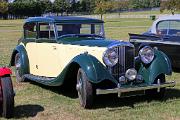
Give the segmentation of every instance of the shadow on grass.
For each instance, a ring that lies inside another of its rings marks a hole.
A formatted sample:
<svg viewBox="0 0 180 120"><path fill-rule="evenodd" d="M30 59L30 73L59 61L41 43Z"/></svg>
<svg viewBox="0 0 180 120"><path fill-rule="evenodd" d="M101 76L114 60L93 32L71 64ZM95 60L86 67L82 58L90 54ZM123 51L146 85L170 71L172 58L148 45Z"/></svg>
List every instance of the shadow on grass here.
<svg viewBox="0 0 180 120"><path fill-rule="evenodd" d="M125 106L130 108L134 108L134 105L137 103L149 102L149 103L153 101L162 101L173 102L171 101L167 101L170 99L176 99L180 98L180 89L167 89L166 92L165 96L161 100L153 99L155 98L150 98L144 95L140 96L136 96L120 98L117 97L117 94L101 95L97 96L96 99L95 104L93 109L105 108L107 107L112 108L119 107L123 107Z"/></svg>
<svg viewBox="0 0 180 120"><path fill-rule="evenodd" d="M63 85L61 86L57 86L59 87L53 86L54 87L48 86L44 86L46 85L40 84L39 83L32 81L30 81L26 80L29 82L34 85L36 85L44 89L49 90L58 94L60 94L64 96L72 98L72 99L76 99L78 96L76 91L75 86L66 86L68 85L64 86Z"/></svg>
<svg viewBox="0 0 180 120"><path fill-rule="evenodd" d="M38 112L44 111L44 108L43 107L39 105L35 105L27 104L28 105L24 105L16 106L14 110L14 118L20 119L21 118L25 118L32 117L36 116Z"/></svg>
<svg viewBox="0 0 180 120"><path fill-rule="evenodd" d="M180 69L178 68L173 68L173 71L176 73L180 73Z"/></svg>
<svg viewBox="0 0 180 120"><path fill-rule="evenodd" d="M97 109L109 107L108 108L122 107L126 106L130 108L134 108L134 104L139 103L147 102L151 102L157 99L151 98L150 98L144 95L140 96L134 96L130 97L118 98L117 94L109 94L105 95L100 95L96 96L92 110L93 109ZM67 88L62 87L51 87L45 86L41 84L39 84L35 82L29 82L40 87L44 89L49 90L58 94L60 94L64 96L69 97L73 99L76 99L78 97L75 89L71 90ZM171 88L167 88L166 91L164 98L160 99L162 100L156 100L159 101L166 101L170 99L180 99L180 89ZM169 101L167 102L171 102L173 101Z"/></svg>

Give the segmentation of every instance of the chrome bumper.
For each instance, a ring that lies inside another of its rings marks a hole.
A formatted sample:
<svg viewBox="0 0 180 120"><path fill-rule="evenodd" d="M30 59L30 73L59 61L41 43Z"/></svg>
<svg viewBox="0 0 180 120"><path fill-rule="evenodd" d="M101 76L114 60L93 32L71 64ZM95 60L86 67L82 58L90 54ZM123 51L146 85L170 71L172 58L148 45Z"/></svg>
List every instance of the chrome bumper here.
<svg viewBox="0 0 180 120"><path fill-rule="evenodd" d="M141 91L145 90L154 89L156 88L158 92L160 92L160 88L170 87L174 87L175 86L175 82L173 80L172 82L168 82L161 84L152 84L148 86L139 86L124 88L125 87L120 87L120 86L116 88L112 89L96 89L96 94L98 95L103 94L118 93L118 97L122 96L121 95L121 93L130 92L137 91Z"/></svg>

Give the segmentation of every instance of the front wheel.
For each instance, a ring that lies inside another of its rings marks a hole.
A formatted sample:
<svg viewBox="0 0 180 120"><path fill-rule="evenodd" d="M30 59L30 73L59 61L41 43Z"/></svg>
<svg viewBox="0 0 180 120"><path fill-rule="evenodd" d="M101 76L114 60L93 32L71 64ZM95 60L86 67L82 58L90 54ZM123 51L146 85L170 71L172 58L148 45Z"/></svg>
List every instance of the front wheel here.
<svg viewBox="0 0 180 120"><path fill-rule="evenodd" d="M84 70L80 68L78 71L77 76L77 82L76 87L78 94L79 99L80 101L80 105L84 108L92 108L94 94L93 94L94 92L92 83L90 82L89 81L84 71L82 71Z"/></svg>
<svg viewBox="0 0 180 120"><path fill-rule="evenodd" d="M147 90L146 89L145 93L147 96L152 98L155 99L159 100L163 99L163 98L165 94L166 89L164 88L160 88L160 90L158 93L157 89ZM161 74L163 75L159 75L154 82L154 84L157 84L158 83L158 79L162 85L163 82L164 84L166 80L165 79L165 75Z"/></svg>
<svg viewBox="0 0 180 120"><path fill-rule="evenodd" d="M18 52L15 56L15 67L16 81L19 82L23 82L24 80L22 73L22 62L21 57L19 53Z"/></svg>
<svg viewBox="0 0 180 120"><path fill-rule="evenodd" d="M2 96L3 100L2 107L2 116L6 118L11 118L13 116L14 106L14 94L13 87L11 79L11 77L2 77L1 79L0 77L1 81L2 91L3 95Z"/></svg>

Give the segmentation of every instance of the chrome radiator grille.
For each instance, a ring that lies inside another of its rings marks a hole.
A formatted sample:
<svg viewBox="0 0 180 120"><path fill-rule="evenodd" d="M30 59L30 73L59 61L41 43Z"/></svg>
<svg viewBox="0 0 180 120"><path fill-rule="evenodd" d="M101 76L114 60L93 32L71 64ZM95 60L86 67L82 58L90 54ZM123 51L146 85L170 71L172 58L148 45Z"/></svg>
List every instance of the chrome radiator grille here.
<svg viewBox="0 0 180 120"><path fill-rule="evenodd" d="M118 80L120 76L124 75L127 69L132 68L134 68L135 62L134 64L134 60L135 52L134 47L126 46L119 46L115 47L115 48L118 54L118 62L115 66L111 67L109 67L109 69L112 75Z"/></svg>

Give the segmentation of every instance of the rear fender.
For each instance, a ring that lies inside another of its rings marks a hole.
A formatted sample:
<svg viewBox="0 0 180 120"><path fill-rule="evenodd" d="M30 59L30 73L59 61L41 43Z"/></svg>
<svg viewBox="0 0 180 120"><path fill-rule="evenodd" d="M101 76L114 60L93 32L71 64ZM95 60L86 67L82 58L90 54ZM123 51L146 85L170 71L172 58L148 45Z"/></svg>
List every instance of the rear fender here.
<svg viewBox="0 0 180 120"><path fill-rule="evenodd" d="M18 47L17 45L15 49L14 49L11 57L10 66L14 66L15 64L15 55L18 53L20 53L22 64L22 68L21 66L22 70L22 74L29 74L29 61L26 50L25 49L23 45L18 45Z"/></svg>

